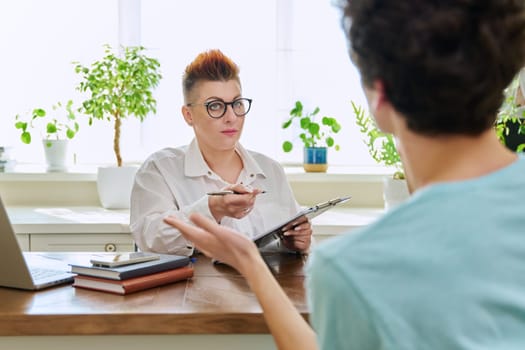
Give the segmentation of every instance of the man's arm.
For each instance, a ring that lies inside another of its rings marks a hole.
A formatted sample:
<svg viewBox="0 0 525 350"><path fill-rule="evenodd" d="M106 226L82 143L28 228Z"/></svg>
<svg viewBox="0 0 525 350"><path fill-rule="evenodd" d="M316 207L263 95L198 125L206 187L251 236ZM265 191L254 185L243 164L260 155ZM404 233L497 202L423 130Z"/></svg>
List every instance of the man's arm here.
<svg viewBox="0 0 525 350"><path fill-rule="evenodd" d="M190 219L197 227L185 223L173 217L166 218L165 222L177 228L185 238L193 242L197 248L205 254L229 265L236 269L246 278L247 282L261 304L266 322L272 334L279 349L283 350L292 349L317 349L316 336L313 330L303 318L281 288L269 270L258 251L254 243L248 238L228 228L220 226L211 220L198 214L191 214Z"/></svg>

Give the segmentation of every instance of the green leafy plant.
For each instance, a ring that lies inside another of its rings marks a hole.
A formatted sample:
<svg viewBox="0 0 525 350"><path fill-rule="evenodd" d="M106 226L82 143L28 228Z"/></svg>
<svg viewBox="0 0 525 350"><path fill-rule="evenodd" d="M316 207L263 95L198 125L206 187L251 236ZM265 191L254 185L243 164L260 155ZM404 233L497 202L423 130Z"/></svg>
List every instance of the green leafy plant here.
<svg viewBox="0 0 525 350"><path fill-rule="evenodd" d="M76 73L82 75L82 80L76 89L82 92L87 92L91 95L82 103L81 111L89 116L89 125L93 124L93 119L113 121L114 131L113 148L117 162L117 166L122 166L122 159L120 149L120 136L122 120L130 116L134 116L142 122L149 112L156 112L156 101L153 97L152 91L158 84L162 77L159 71L160 64L157 59L148 57L144 53L145 48L141 46L123 48L122 58L113 53L110 45L105 45L105 56L101 59L94 62L88 67L74 61Z"/></svg>
<svg viewBox="0 0 525 350"><path fill-rule="evenodd" d="M30 144L32 140L31 129L42 129L43 138L46 140L72 139L76 135L79 130L79 126L73 108L73 101L70 100L64 105L60 102L52 106L53 113L49 114L42 108L33 109L30 117L25 118L17 114L15 117L15 128L21 131L20 140L26 144Z"/></svg>
<svg viewBox="0 0 525 350"><path fill-rule="evenodd" d="M390 134L380 131L372 117L366 113L364 109L356 104L352 101L352 109L356 119L356 123L364 137L364 141L372 158L378 163L386 166L395 168L394 177L396 179L404 179L405 177L400 157L395 144L393 136Z"/></svg>
<svg viewBox="0 0 525 350"><path fill-rule="evenodd" d="M339 150L340 146L336 144L333 135L339 132L341 127L335 118L326 116L322 116L321 123L316 122L316 118L320 111L319 107L316 107L313 112L304 112L302 101L296 101L294 108L290 110L289 114L290 116L282 125L282 129L287 129L295 120L299 120L299 126L304 131L300 133L299 136L303 143L305 148L312 147L334 147L335 150ZM282 145L283 152L289 152L293 149L293 145L292 141L284 141Z"/></svg>
<svg viewBox="0 0 525 350"><path fill-rule="evenodd" d="M519 106L517 102L517 96L519 85L519 73L504 91L504 101L498 112L496 122L494 127L497 135L501 142L505 145L507 145L507 139L511 137L513 132L519 135L525 135L525 108ZM521 152L525 150L525 143L518 145L516 151Z"/></svg>

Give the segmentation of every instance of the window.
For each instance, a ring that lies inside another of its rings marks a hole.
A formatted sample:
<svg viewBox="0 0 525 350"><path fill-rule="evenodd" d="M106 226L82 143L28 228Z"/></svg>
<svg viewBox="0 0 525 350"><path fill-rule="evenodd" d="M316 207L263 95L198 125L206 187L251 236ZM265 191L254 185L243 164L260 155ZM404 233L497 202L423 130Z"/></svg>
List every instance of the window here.
<svg viewBox="0 0 525 350"><path fill-rule="evenodd" d="M0 144L15 145L15 157L21 162L42 162L43 152L38 142L23 146L14 127L14 116L37 107L50 108L52 104L72 98L79 104L80 96L75 89L78 79L70 62L79 61L86 64L103 55L102 45L107 42L114 47L130 38L147 47L149 54L160 60L163 78L155 93L158 103L157 115L148 117L142 124L133 118L124 121L121 143L124 162L141 161L149 154L163 147L187 144L193 136L193 130L184 123L180 110L182 104L181 77L185 66L201 51L217 47L240 65L244 96L254 99L241 141L245 147L264 153L284 163L301 163L302 145L298 139L293 152L288 154L281 150L281 142L289 137L280 126L296 100L300 99L309 110L319 105L323 114L337 117L344 129L336 137L341 146L340 152L330 151L330 164L373 165L355 125L350 104L351 99L364 106L365 101L359 82L358 74L348 57L345 38L339 23L339 10L326 1L306 2L298 0L253 1L233 0L170 1L166 0L130 1L106 0L19 0L0 3L0 45L9 49L10 55L4 57L0 73L3 78L0 90L4 102L0 122ZM71 148L79 163L114 163L112 148L112 127L97 119L92 127L88 127L84 120Z"/></svg>
<svg viewBox="0 0 525 350"><path fill-rule="evenodd" d="M49 113L53 104L70 99L78 100L78 93L75 88L77 82L72 61L90 62L102 53L102 43L108 43L115 46L118 42L118 0L80 0L76 1L58 0L18 0L0 2L0 45L4 48L0 70L2 81L0 85L0 94L2 101L0 124L0 144L14 146L13 156L20 162L44 162L43 150L38 137L33 136L31 145L23 145L19 140L19 133L14 127L14 118L16 114L30 113L33 108L43 108ZM100 135L96 143L89 140L86 124L82 123L78 140L73 143L72 151L77 154L80 160L99 161L97 147L107 134L110 143L111 133L110 127L96 126L91 131Z"/></svg>

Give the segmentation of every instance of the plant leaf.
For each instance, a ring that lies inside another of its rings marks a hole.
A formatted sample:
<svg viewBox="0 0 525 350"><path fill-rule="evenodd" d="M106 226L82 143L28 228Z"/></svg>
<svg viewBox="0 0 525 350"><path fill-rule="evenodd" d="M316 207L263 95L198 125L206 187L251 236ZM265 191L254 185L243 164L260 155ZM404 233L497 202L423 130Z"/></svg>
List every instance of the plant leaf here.
<svg viewBox="0 0 525 350"><path fill-rule="evenodd" d="M46 114L45 110L40 108L38 108L33 110L33 118L38 117L44 117Z"/></svg>
<svg viewBox="0 0 525 350"><path fill-rule="evenodd" d="M21 135L21 141L26 144L30 144L31 142L31 137L30 133L27 132L23 132Z"/></svg>
<svg viewBox="0 0 525 350"><path fill-rule="evenodd" d="M308 129L311 123L310 118L306 117L304 117L300 119L300 127L305 130L309 130Z"/></svg>
<svg viewBox="0 0 525 350"><path fill-rule="evenodd" d="M52 134L57 132L57 127L56 123L53 123L49 122L46 127L46 131L48 134Z"/></svg>
<svg viewBox="0 0 525 350"><path fill-rule="evenodd" d="M23 131L25 131L27 128L27 122L22 122L20 121L15 123L15 128L20 129Z"/></svg>
<svg viewBox="0 0 525 350"><path fill-rule="evenodd" d="M312 136L316 136L319 137L319 134L320 128L319 124L315 123L310 123L308 126L308 130Z"/></svg>
<svg viewBox="0 0 525 350"><path fill-rule="evenodd" d="M288 128L291 124L292 123L292 119L289 119L289 120L285 122L282 124L282 128L284 129Z"/></svg>
<svg viewBox="0 0 525 350"><path fill-rule="evenodd" d="M283 141L282 148L284 152L290 152L293 148L293 144L289 141L285 141L284 143Z"/></svg>

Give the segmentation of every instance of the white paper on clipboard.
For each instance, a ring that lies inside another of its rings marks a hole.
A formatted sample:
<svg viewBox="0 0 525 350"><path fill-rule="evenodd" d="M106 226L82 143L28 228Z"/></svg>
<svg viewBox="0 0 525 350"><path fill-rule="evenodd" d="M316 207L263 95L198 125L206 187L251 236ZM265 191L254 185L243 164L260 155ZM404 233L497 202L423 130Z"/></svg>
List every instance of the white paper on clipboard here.
<svg viewBox="0 0 525 350"><path fill-rule="evenodd" d="M262 248L275 240L283 239L283 229L291 224L299 218L305 216L311 219L338 205L347 201L352 197L350 196L343 196L345 197L340 197L324 202L315 205L300 211L300 212L295 215L281 224L266 232L260 234L254 237L253 240L258 247Z"/></svg>

